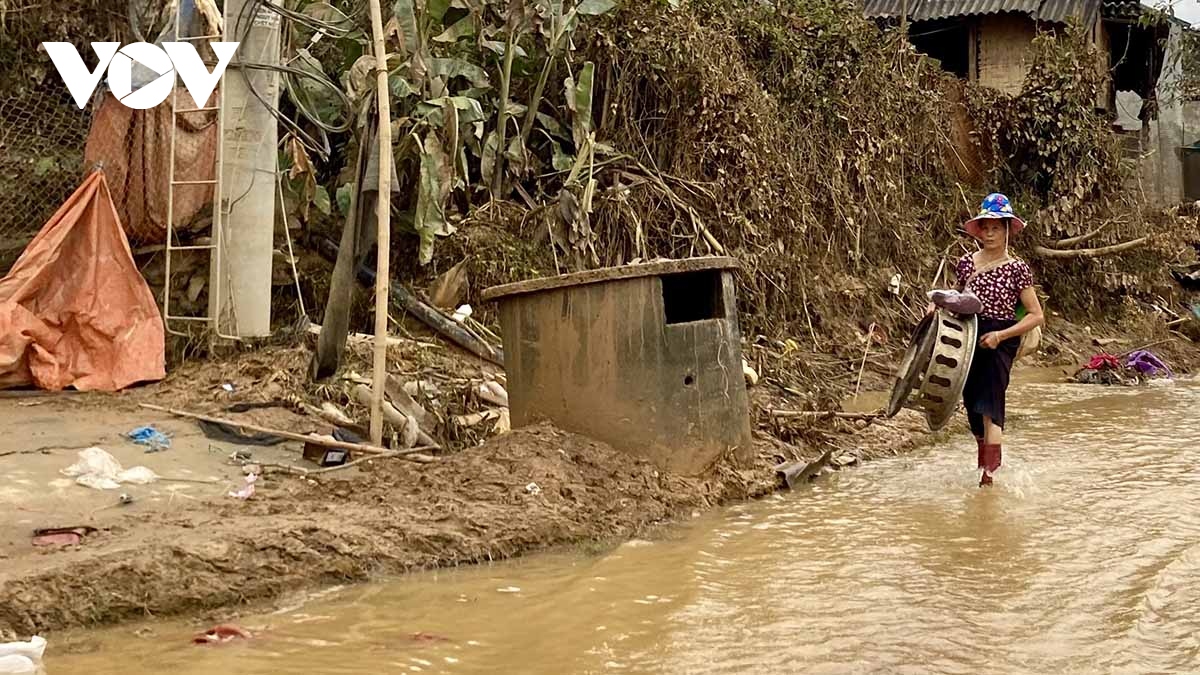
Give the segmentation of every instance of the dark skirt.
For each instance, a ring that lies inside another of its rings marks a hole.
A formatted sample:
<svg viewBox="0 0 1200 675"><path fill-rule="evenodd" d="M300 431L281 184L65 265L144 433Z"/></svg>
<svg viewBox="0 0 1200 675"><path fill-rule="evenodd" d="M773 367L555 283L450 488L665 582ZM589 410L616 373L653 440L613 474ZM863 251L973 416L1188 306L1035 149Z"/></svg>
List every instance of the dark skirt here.
<svg viewBox="0 0 1200 675"><path fill-rule="evenodd" d="M984 436L984 417L988 417L1002 430L1005 425L1005 399L1013 363L1020 346L1020 337L1001 342L997 349L987 349L976 344L972 365L963 390L963 399L972 433L979 438ZM1015 325L1017 321L992 319L980 317L978 335L980 339L988 333L1007 329Z"/></svg>

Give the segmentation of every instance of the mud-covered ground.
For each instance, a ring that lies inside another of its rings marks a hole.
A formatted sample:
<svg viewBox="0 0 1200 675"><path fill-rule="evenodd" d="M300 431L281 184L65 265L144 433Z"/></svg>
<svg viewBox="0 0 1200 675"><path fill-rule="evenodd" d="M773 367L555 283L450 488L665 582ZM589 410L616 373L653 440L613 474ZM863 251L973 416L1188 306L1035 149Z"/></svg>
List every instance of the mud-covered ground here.
<svg viewBox="0 0 1200 675"><path fill-rule="evenodd" d="M140 402L221 414L233 402L280 400L294 394L311 401L330 392L300 385L308 349L301 345L256 351L178 369L166 382L113 395L87 394L0 398L0 555L0 631L25 635L167 615L223 618L303 590L417 570L495 560L556 547L614 543L714 505L760 496L781 488L776 469L783 463L826 461L817 473L847 468L880 455L898 454L933 439L920 416L907 410L894 419L774 418L770 410L802 408L815 402L785 371L765 372L750 394L757 428L755 460L743 467L724 462L699 479L668 475L597 442L547 426L473 436L460 429L451 449L431 464L384 459L317 476L299 477L269 465L307 466L298 443L256 448L207 438L193 421L141 408ZM164 478L149 485L126 485L111 491L82 487L60 473L89 445L106 449L126 468L145 465ZM447 352L432 360L400 357L395 369L413 377L433 378L440 370L446 388L457 382L466 388L489 367ZM1100 349L1093 336L1112 333L1064 326L1049 343L1058 367L1048 377L1069 377L1078 358ZM285 407L223 415L289 431L329 433L328 423ZM861 397L846 408L867 411L879 408L886 370L849 363L844 369L864 373ZM96 527L77 545L38 547L31 540L36 527ZM126 431L149 423L173 436L170 449L149 453L122 436ZM249 451L254 462L269 466L245 502L227 494L244 483L244 459L230 458L236 450ZM1185 373L1198 353L1184 338L1155 347ZM474 405L450 394L441 418L474 409ZM1114 352L1141 346L1141 340L1127 337L1128 345L1107 344ZM872 359L886 366L899 356L891 352ZM132 496L132 503L120 505L119 494ZM959 431L957 420L942 434Z"/></svg>
<svg viewBox="0 0 1200 675"><path fill-rule="evenodd" d="M775 465L795 458L798 449L761 437L755 462L746 468L723 465L699 480L666 475L594 441L545 426L517 430L426 465L388 459L310 478L268 471L258 482L256 495L246 502L227 496L239 484L242 469L227 458L238 447L205 439L191 422L148 413L127 397L82 396L47 399L32 408L17 400L0 400L0 422L7 431L4 447L17 452L0 457L6 488L0 495L4 526L0 534L0 629L27 634L155 616L235 610L246 603L268 601L298 590L421 569L501 559L551 547L620 541L673 518L725 502L763 495L778 488ZM206 482L160 482L103 492L77 485L58 472L75 461L78 450L51 448L94 444L109 450L126 467L143 464L163 476ZM919 420L907 414L864 431L845 424L843 463L901 449L919 437ZM98 528L78 545L44 548L31 545L32 529L79 525ZM152 423L174 435L171 449L149 454L119 435L136 424ZM302 465L299 443L252 451L257 460ZM134 496L133 504L117 506L121 491ZM19 450L45 448L28 455Z"/></svg>

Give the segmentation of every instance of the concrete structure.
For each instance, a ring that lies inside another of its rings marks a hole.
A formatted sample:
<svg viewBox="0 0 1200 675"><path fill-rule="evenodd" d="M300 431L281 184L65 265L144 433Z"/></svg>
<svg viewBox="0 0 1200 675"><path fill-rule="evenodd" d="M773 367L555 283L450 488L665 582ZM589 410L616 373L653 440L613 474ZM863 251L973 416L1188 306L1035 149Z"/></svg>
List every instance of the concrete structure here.
<svg viewBox="0 0 1200 675"><path fill-rule="evenodd" d="M222 173L222 225L217 230L221 265L212 265L213 280L209 288L220 288L220 294L210 294L210 316L216 317L219 333L241 337L262 337L270 334L272 275L276 216L278 124L272 113L254 94L251 87L265 100L277 106L280 90L279 72L259 68L245 69L238 67L241 62L270 65L279 63L280 14L260 6L255 14L242 9L252 0L227 0L225 4L225 40L242 42L224 78L223 124L224 150Z"/></svg>
<svg viewBox="0 0 1200 675"><path fill-rule="evenodd" d="M1169 206L1184 199L1183 146L1196 139L1186 139L1184 105L1175 89L1182 76L1178 52L1183 26L1176 21L1153 25L1140 22L1145 7L1137 0L945 0L919 2L914 0L862 0L867 17L894 22L907 7L910 39L918 50L938 60L945 69L967 80L1014 95L1019 94L1031 64L1031 43L1039 31L1060 29L1070 20L1077 20L1090 31L1091 39L1101 57L1096 67L1111 75L1096 105L1112 118L1115 133L1126 134L1126 148L1140 162L1139 186L1153 202Z"/></svg>
<svg viewBox="0 0 1200 675"><path fill-rule="evenodd" d="M751 453L751 432L737 321L733 258L707 257L601 269L495 287L485 291L482 298L499 302L511 415L515 427L547 419L562 428L601 440L631 455L650 460L660 468L685 475L698 475L731 449L744 459Z"/></svg>

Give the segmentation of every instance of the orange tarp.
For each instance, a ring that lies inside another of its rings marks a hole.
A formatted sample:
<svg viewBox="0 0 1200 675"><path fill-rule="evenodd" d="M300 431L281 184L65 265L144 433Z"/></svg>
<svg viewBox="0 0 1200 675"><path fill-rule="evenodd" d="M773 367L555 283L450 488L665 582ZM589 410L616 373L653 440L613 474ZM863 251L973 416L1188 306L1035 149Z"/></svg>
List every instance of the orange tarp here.
<svg viewBox="0 0 1200 675"><path fill-rule="evenodd" d="M176 131L175 150L175 181L212 181L215 177L218 129L216 112L174 112L172 98L150 109L136 110L126 107L110 92L106 92L96 110L86 144L84 156L85 166L101 165L107 176L114 204L127 235L133 241L147 244L165 242L169 185L170 154L166 151L170 147L173 123ZM213 200L213 184L181 184L174 190L173 227L184 230ZM178 98L184 108L191 106L189 94L181 88ZM214 94L208 105L215 106L217 98Z"/></svg>
<svg viewBox="0 0 1200 675"><path fill-rule="evenodd" d="M137 269L102 172L96 171L73 193L35 237L0 285L0 389L31 385L43 389L118 390L138 382L162 379L165 375L164 328L153 294Z"/></svg>

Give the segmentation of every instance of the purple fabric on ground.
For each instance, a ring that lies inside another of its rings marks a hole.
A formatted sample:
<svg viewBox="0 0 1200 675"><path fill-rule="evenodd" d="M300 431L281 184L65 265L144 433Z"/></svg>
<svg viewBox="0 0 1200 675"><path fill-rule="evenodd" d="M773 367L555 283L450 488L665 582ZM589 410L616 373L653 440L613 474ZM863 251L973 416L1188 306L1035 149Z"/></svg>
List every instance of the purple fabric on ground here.
<svg viewBox="0 0 1200 675"><path fill-rule="evenodd" d="M1163 374L1169 377L1173 377L1173 373L1167 365L1151 352L1144 350L1139 350L1130 354L1127 358L1126 363L1126 367L1136 370L1140 373L1151 376Z"/></svg>

